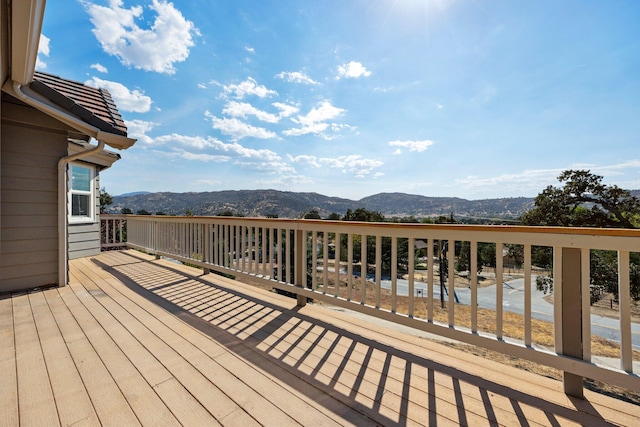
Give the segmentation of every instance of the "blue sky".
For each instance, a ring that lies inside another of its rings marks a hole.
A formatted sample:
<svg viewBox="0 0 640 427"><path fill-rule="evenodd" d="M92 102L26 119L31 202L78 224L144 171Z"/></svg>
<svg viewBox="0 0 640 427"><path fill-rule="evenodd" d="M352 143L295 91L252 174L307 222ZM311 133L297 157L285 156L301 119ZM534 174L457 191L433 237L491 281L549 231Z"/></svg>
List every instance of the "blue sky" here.
<svg viewBox="0 0 640 427"><path fill-rule="evenodd" d="M632 190L640 186L640 1L380 0L174 0L48 0L46 8L37 69L109 90L129 127L129 135L139 140L133 148L120 153L123 158L101 176L103 186L113 195L136 191L207 191L274 188L279 190L312 192L355 199L382 192L402 192L432 196L452 196L474 199L536 195L567 168L587 168L605 177L605 182Z"/></svg>

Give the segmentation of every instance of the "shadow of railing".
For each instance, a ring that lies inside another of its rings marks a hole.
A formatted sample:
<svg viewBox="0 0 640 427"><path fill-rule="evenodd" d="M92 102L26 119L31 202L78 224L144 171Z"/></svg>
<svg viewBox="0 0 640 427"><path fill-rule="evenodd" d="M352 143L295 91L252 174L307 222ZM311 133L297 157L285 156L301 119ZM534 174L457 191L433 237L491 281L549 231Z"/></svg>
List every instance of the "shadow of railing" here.
<svg viewBox="0 0 640 427"><path fill-rule="evenodd" d="M533 407L543 412L551 425L561 425L565 419L584 425L610 425L588 401L569 397L574 408L562 406L511 387L456 368L385 344L354 333L348 330L304 314L292 301L291 308L286 308L255 297L231 286L210 276L205 280L166 265L160 265L127 252L112 253L120 259L111 265L93 258L95 264L115 277L133 291L172 313L248 362L257 365L298 391L346 419L345 406L381 425L402 426L416 422L435 426L444 419L462 425L474 425L479 419L494 425L506 414L521 425L530 425L523 407ZM511 409L495 404L496 400L508 401Z"/></svg>

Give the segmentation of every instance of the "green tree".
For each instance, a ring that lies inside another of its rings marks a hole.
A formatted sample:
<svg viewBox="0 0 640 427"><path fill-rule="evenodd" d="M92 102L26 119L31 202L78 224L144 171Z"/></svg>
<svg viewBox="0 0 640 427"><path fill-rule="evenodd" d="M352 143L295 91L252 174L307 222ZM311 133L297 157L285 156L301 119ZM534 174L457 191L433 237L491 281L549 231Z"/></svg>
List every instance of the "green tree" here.
<svg viewBox="0 0 640 427"><path fill-rule="evenodd" d="M151 212L148 211L144 209L141 209L136 212L137 215L151 215Z"/></svg>
<svg viewBox="0 0 640 427"><path fill-rule="evenodd" d="M372 222L384 222L385 218L383 214L379 212L375 211L370 211L364 208L359 208L353 211L349 208L342 218L343 221L349 221Z"/></svg>
<svg viewBox="0 0 640 427"><path fill-rule="evenodd" d="M629 192L616 186L609 186L602 183L603 177L592 173L588 170L566 170L557 179L565 185L561 187L549 186L536 197L534 208L524 214L521 218L523 224L535 226L567 226L596 227L637 228L640 215L640 200ZM618 298L618 281L617 256L615 252L600 250L591 250L590 265L591 275L590 282L591 302L597 301L603 293L612 293ZM631 254L631 294L633 298L640 298L640 254ZM548 268L552 265L552 255L551 248L543 248L533 247L532 252L532 264ZM536 282L538 289L547 292L553 292L553 281L551 277L538 276Z"/></svg>
<svg viewBox="0 0 640 427"><path fill-rule="evenodd" d="M312 211L307 212L302 216L304 220L305 219L321 219L321 217L318 211L316 210L310 210Z"/></svg>
<svg viewBox="0 0 640 427"><path fill-rule="evenodd" d="M640 211L640 200L628 191L615 186L609 186L602 183L603 177L592 173L588 170L567 170L560 174L558 180L565 184L561 187L549 186L535 198L535 207L521 216L522 224L528 225L547 226L563 226L636 228L638 215Z"/></svg>
<svg viewBox="0 0 640 427"><path fill-rule="evenodd" d="M108 193L104 187L102 187L99 193L100 213L104 213L105 211L106 206L112 205L113 204L113 200L112 196Z"/></svg>
<svg viewBox="0 0 640 427"><path fill-rule="evenodd" d="M132 210L129 208L125 207L121 209L121 213L124 214L133 214Z"/></svg>
<svg viewBox="0 0 640 427"><path fill-rule="evenodd" d="M327 217L327 221L328 220L336 221L341 219L341 216L337 213L333 212Z"/></svg>

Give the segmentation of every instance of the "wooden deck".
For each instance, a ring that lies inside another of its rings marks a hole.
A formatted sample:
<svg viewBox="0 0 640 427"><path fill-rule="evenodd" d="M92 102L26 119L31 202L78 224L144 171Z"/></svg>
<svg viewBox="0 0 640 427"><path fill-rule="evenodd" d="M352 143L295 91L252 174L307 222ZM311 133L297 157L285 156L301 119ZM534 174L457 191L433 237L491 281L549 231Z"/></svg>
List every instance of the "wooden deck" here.
<svg viewBox="0 0 640 427"><path fill-rule="evenodd" d="M571 399L562 392L561 383L467 354L312 304L298 310L293 300L213 275L202 276L200 271L131 251L119 251L71 262L71 286L0 296L0 426L99 425L180 425L195 426L226 425L313 426L336 425L440 425L552 425L638 425L639 407L585 390L586 400Z"/></svg>

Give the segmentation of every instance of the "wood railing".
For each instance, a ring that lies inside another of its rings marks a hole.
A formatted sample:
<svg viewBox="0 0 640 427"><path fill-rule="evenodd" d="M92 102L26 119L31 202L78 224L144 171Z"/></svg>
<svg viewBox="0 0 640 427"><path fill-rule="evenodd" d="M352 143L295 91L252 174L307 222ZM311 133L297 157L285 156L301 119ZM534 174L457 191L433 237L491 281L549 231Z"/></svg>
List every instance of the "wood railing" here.
<svg viewBox="0 0 640 427"><path fill-rule="evenodd" d="M101 214L101 250L106 250L122 248L127 248L127 243L126 235L127 229L127 215L115 215Z"/></svg>
<svg viewBox="0 0 640 427"><path fill-rule="evenodd" d="M565 393L581 397L584 377L640 392L640 378L634 371L634 357L640 348L640 329L631 320L630 253L640 252L640 232L635 230L369 223L334 221L209 217L129 216L103 216L103 221L116 221L107 230L121 230L126 219L126 246L216 271L267 283L274 288L297 296L298 305L303 305L310 299L322 301L447 338L482 347L556 368L563 372ZM592 325L590 305L590 252L595 249L616 251L618 255L619 306L612 330L619 347L617 367L607 367L592 356ZM540 343L534 331L539 313L532 309L536 276L543 274L532 263L533 248L546 248L553 253L553 293L548 321L552 323L550 346ZM522 289L505 288L509 283L504 254L508 245L518 245L523 254ZM488 245L495 251L495 265L490 279L496 286L482 286L478 272L478 249ZM469 250L466 271L456 273L456 262L460 262L463 246ZM464 291L468 299L457 303L453 297ZM516 291L523 298L514 302L511 296ZM514 320L511 310L522 312ZM426 277L416 279L418 270ZM116 245L114 239L106 245Z"/></svg>

